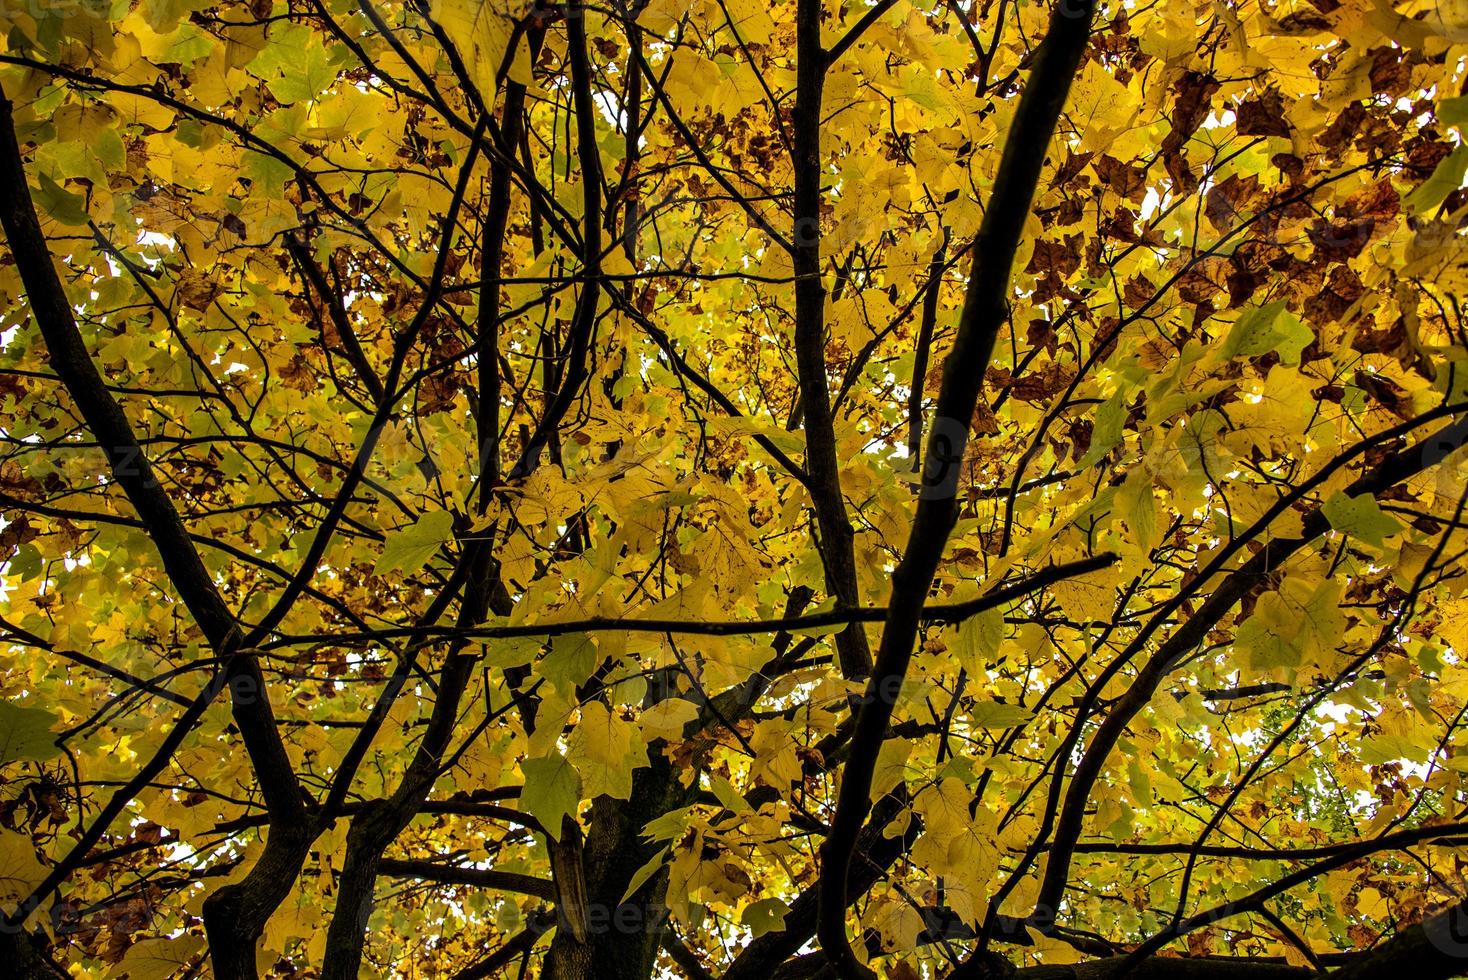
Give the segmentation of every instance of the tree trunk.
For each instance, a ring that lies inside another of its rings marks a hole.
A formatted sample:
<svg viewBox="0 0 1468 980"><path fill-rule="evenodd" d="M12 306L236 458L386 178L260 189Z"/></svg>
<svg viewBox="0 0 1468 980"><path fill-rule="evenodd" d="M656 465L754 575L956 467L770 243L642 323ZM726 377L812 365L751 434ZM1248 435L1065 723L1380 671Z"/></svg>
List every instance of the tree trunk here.
<svg viewBox="0 0 1468 980"><path fill-rule="evenodd" d="M666 867L650 877L624 904L621 900L634 874L652 858L662 846L641 836L647 821L692 802L697 787L683 788L668 760L655 750L650 768L635 772L631 797L626 802L601 796L592 804L590 826L581 854L587 899L585 911L587 942L580 942L564 924L563 914L544 962L541 980L649 980L668 924L665 901L668 878Z"/></svg>

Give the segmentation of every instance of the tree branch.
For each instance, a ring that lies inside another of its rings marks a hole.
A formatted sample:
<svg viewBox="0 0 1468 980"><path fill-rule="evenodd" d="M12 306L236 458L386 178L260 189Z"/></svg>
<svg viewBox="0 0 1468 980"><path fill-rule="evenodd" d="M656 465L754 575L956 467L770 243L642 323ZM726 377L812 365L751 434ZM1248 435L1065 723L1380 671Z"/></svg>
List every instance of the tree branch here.
<svg viewBox="0 0 1468 980"><path fill-rule="evenodd" d="M874 975L857 961L846 936L844 909L851 855L870 807L870 789L876 761L911 654L927 597L949 534L957 518L956 484L974 411L999 328L1008 317L1011 268L1057 121L1089 40L1094 4L1091 0L1058 4L1009 131L990 200L972 250L974 266L955 341L945 366L924 468L924 486L904 557L893 575L890 611L842 780L831 832L821 849L822 864L818 890L822 900L819 939L841 980L862 980Z"/></svg>
<svg viewBox="0 0 1468 980"><path fill-rule="evenodd" d="M244 880L209 896L213 907L236 898L232 914L222 919L205 910L217 975L225 980L255 976L255 944L270 913L288 891L295 874L282 879L280 873L297 851L305 854L296 837L307 818L306 802L277 727L255 651L246 646L234 616L217 591L173 503L161 487L119 404L107 389L83 341L32 203L9 100L0 92L0 219L27 293L31 311L56 371L108 458L112 474L137 511L161 557L167 575L221 663L220 670L181 717L159 751L108 802L68 854L15 912L6 916L6 927L21 923L37 903L53 892L142 788L162 769L223 687L230 687L234 718L264 796L272 830L260 860Z"/></svg>
<svg viewBox="0 0 1468 980"><path fill-rule="evenodd" d="M538 897L548 901L554 899L554 885L551 880L524 874L454 865L432 860L383 859L378 866L379 874L392 877L409 878L439 884L452 884L519 893Z"/></svg>

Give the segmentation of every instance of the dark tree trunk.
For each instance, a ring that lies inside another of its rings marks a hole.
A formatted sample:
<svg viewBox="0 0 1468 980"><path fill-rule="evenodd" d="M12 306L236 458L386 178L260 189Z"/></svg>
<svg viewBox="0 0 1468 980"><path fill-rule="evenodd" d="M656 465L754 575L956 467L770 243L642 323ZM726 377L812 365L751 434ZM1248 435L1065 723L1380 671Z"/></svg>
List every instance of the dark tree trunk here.
<svg viewBox="0 0 1468 980"><path fill-rule="evenodd" d="M586 891L586 942L578 941L562 916L543 965L541 980L649 980L667 928L665 900L669 874L665 868L652 876L624 903L620 902L634 876L663 846L641 837L647 821L692 802L696 789L682 787L671 764L654 748L651 767L635 772L631 797L625 801L600 796L592 805L589 831L582 847L581 859Z"/></svg>

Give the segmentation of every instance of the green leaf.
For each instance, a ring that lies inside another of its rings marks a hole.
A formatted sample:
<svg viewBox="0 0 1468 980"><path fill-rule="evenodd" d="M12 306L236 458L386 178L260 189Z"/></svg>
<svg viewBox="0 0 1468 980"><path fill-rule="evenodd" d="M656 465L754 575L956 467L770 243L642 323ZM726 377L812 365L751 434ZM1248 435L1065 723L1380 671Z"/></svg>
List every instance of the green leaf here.
<svg viewBox="0 0 1468 980"><path fill-rule="evenodd" d="M972 674L982 671L985 665L993 661L1004 638L1005 628L1003 613L999 607L993 607L968 618L955 627L953 650L960 664Z"/></svg>
<svg viewBox="0 0 1468 980"><path fill-rule="evenodd" d="M1438 120L1444 124L1462 128L1468 121L1468 96L1460 96L1442 100L1437 106L1436 113Z"/></svg>
<svg viewBox="0 0 1468 980"><path fill-rule="evenodd" d="M184 23L168 34L168 47L157 55L161 61L187 66L207 57L214 51L214 42L209 35L190 23Z"/></svg>
<svg viewBox="0 0 1468 980"><path fill-rule="evenodd" d="M1223 343L1220 354L1225 360L1240 357L1256 357L1272 351L1278 352L1282 363L1292 367L1299 364L1301 353L1314 339L1313 331L1296 316L1288 311L1281 300L1248 311L1238 318Z"/></svg>
<svg viewBox="0 0 1468 980"><path fill-rule="evenodd" d="M1359 753L1361 761L1369 765L1379 765L1402 759L1417 763L1425 762L1431 754L1431 746L1421 744L1404 735L1379 734L1362 741Z"/></svg>
<svg viewBox="0 0 1468 980"><path fill-rule="evenodd" d="M522 808L536 818L550 838L559 839L563 818L568 816L574 819L581 796L579 775L567 759L557 751L545 757L526 760L520 764L525 779L520 799Z"/></svg>
<svg viewBox="0 0 1468 980"><path fill-rule="evenodd" d="M44 762L59 755L60 751L55 744L55 734L51 731L59 716L43 709L21 707L5 702L0 702L0 765L21 761Z"/></svg>
<svg viewBox="0 0 1468 980"><path fill-rule="evenodd" d="M971 723L978 727L987 728L1008 728L1028 722L1034 718L1033 713L1017 705L1003 703L995 701L983 701L976 703L970 714Z"/></svg>
<svg viewBox="0 0 1468 980"><path fill-rule="evenodd" d="M1402 524L1381 510L1375 498L1368 493L1353 498L1340 491L1324 504L1323 512L1334 529L1378 547L1382 546L1385 538L1402 530Z"/></svg>
<svg viewBox="0 0 1468 980"><path fill-rule="evenodd" d="M274 157L248 149L241 157L241 174L252 181L252 190L263 194L276 195L282 194L286 183L295 173L288 165Z"/></svg>
<svg viewBox="0 0 1468 980"><path fill-rule="evenodd" d="M388 535L380 556L374 567L374 573L379 575L391 571L415 572L422 568L446 541L452 537L453 515L446 511L437 511L424 515L412 525Z"/></svg>
<svg viewBox="0 0 1468 980"><path fill-rule="evenodd" d="M532 663L546 643L546 636L531 636L496 639L485 642L482 646L485 663L491 666L506 669L523 666Z"/></svg>
<svg viewBox="0 0 1468 980"><path fill-rule="evenodd" d="M1266 671L1278 668L1296 668L1301 662L1301 653L1291 637L1284 636L1263 616L1255 615L1239 626L1235 634L1233 648L1253 670Z"/></svg>
<svg viewBox="0 0 1468 980"><path fill-rule="evenodd" d="M1095 418L1091 441L1087 452L1079 462L1081 468L1089 467L1098 461L1114 447L1122 441L1124 424L1129 411L1125 403L1125 389L1119 388L1099 408Z"/></svg>
<svg viewBox="0 0 1468 980"><path fill-rule="evenodd" d="M1133 799L1139 803L1145 804L1151 801L1151 777L1138 759L1134 757L1128 761L1128 783Z"/></svg>
<svg viewBox="0 0 1468 980"><path fill-rule="evenodd" d="M303 25L275 26L267 44L247 67L265 81L272 94L282 103L289 104L313 99L336 81L337 71L330 54L310 28Z"/></svg>
<svg viewBox="0 0 1468 980"><path fill-rule="evenodd" d="M1437 208L1451 194L1461 186L1465 172L1468 168L1468 146L1459 146L1441 160L1430 177L1409 194L1404 202L1413 214L1422 215Z"/></svg>
<svg viewBox="0 0 1468 980"><path fill-rule="evenodd" d="M39 188L35 195L36 204L46 214L60 223L71 226L86 226L89 219L83 198L66 190L43 172L38 175Z"/></svg>
<svg viewBox="0 0 1468 980"><path fill-rule="evenodd" d="M103 165L112 169L122 169L126 164L126 149L120 137L114 129L101 129L93 139L91 145L92 150Z"/></svg>
<svg viewBox="0 0 1468 980"><path fill-rule="evenodd" d="M547 681L561 691L572 691L587 680L596 669L599 659L599 652L592 638L587 633L567 633L552 638L550 650L540 663L540 671Z"/></svg>
<svg viewBox="0 0 1468 980"><path fill-rule="evenodd" d="M736 791L728 779L715 773L705 773L710 788L723 806L731 812L736 814L753 812L752 808L742 795Z"/></svg>
<svg viewBox="0 0 1468 980"><path fill-rule="evenodd" d="M682 836L688 828L692 817L691 808L685 807L670 811L647 822L641 834L643 838L653 841L670 841Z"/></svg>
<svg viewBox="0 0 1468 980"><path fill-rule="evenodd" d="M634 873L619 903L624 905L636 891L664 865L671 851L671 846L665 846Z"/></svg>
<svg viewBox="0 0 1468 980"><path fill-rule="evenodd" d="M182 17L191 11L192 6L183 0L147 0L141 6L142 13L150 28L160 34L167 34L173 31Z"/></svg>
<svg viewBox="0 0 1468 980"><path fill-rule="evenodd" d="M741 923L750 929L755 939L767 933L784 929L784 919L789 910L787 905L781 900L774 897L754 902L746 907L741 916Z"/></svg>
<svg viewBox="0 0 1468 980"><path fill-rule="evenodd" d="M633 771L647 765L647 747L636 726L601 702L593 700L581 705L581 719L566 741L568 755L580 773L583 792L589 799L604 795L619 799L631 798Z"/></svg>
<svg viewBox="0 0 1468 980"><path fill-rule="evenodd" d="M1116 507L1131 533L1132 542L1143 555L1147 554L1159 543L1161 537L1152 474L1144 467L1136 467L1128 476L1116 497Z"/></svg>

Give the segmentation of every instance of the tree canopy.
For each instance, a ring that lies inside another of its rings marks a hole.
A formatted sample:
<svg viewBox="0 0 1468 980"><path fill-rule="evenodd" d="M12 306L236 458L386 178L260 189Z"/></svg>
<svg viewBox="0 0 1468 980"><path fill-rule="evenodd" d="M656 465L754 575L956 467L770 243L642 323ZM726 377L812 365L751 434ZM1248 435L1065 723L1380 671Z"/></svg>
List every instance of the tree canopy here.
<svg viewBox="0 0 1468 980"><path fill-rule="evenodd" d="M1468 187L1468 5L1461 0L722 0L8 0L0 17L0 791L0 971L30 978L486 978L1217 980L1435 978L1468 969L1468 471Z"/></svg>

